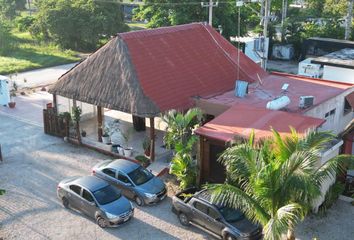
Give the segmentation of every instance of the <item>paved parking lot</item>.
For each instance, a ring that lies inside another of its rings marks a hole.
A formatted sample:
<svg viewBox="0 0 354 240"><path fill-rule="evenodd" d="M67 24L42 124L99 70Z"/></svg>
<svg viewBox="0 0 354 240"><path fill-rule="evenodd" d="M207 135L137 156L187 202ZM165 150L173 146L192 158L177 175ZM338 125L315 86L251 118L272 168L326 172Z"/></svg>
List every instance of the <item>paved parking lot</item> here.
<svg viewBox="0 0 354 240"><path fill-rule="evenodd" d="M93 220L85 217L76 211L64 209L56 197L56 187L58 182L64 178L70 176L85 175L89 173L92 166L101 160L107 157L87 149L73 146L64 142L58 138L45 135L42 128L35 124L25 123L23 118L11 118L0 113L0 141L5 162L0 163L0 187L7 190L6 194L0 197L0 238L5 240L14 239L26 240L39 239L82 239L86 240L95 239L122 239L127 240L144 239L189 239L193 240L204 239L214 239L194 227L185 228L180 225L176 217L170 210L171 206L171 198L167 198L161 203L155 206L136 208L134 219L119 228L100 229ZM354 209L349 203L338 201L333 208L328 211L327 217L320 217L310 216L297 227L297 239L306 240L310 239L331 240L345 240L353 239Z"/></svg>
<svg viewBox="0 0 354 240"><path fill-rule="evenodd" d="M180 225L176 217L171 212L171 199L167 198L161 203L155 206L136 208L134 220L118 228L100 229L93 220L89 219L74 211L64 209L56 197L56 184L65 177L88 174L92 166L99 161L108 157L92 151L67 144L58 138L45 135L40 127L16 120L0 114L0 141L3 150L4 162L0 164L0 188L5 188L7 191L5 195L0 197L0 238L9 239L86 239L181 239L211 239L211 237L194 228L185 228Z"/></svg>

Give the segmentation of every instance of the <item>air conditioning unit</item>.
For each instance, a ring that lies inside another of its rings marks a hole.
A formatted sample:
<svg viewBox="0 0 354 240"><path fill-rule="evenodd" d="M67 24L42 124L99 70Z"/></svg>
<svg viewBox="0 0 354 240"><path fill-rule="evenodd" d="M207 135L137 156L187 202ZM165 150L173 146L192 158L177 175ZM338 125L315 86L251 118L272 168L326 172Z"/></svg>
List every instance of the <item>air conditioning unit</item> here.
<svg viewBox="0 0 354 240"><path fill-rule="evenodd" d="M301 96L300 99L299 104L299 108L300 108L304 109L309 107L313 105L314 103L314 96Z"/></svg>

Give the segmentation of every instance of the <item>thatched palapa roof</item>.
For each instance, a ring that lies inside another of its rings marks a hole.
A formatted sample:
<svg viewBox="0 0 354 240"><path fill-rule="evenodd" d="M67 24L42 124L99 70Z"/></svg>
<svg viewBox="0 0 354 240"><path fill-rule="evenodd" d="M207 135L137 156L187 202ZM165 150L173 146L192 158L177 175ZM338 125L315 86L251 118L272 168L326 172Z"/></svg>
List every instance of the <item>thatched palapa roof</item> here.
<svg viewBox="0 0 354 240"><path fill-rule="evenodd" d="M160 113L172 109L184 110L194 105L192 97L199 96L203 97L221 93L233 89L237 78L251 82L257 81L257 75L266 74L261 68L241 53L239 62L237 62L239 51L211 27L198 23L148 30L144 30L119 34L96 52L62 76L50 91L51 93L96 105L133 114L142 117L151 117L156 116Z"/></svg>

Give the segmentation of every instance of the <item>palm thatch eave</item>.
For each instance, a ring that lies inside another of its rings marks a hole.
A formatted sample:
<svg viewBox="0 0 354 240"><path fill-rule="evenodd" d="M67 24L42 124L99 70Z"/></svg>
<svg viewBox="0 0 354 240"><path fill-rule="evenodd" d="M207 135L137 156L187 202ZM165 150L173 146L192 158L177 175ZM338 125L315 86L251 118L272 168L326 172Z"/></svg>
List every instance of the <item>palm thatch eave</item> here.
<svg viewBox="0 0 354 240"><path fill-rule="evenodd" d="M142 117L153 117L158 116L161 112L159 108L152 99L146 96L141 86L129 53L129 50L125 42L118 35L89 57L77 65L59 78L58 82L49 90L50 93L87 103L115 110L121 111Z"/></svg>

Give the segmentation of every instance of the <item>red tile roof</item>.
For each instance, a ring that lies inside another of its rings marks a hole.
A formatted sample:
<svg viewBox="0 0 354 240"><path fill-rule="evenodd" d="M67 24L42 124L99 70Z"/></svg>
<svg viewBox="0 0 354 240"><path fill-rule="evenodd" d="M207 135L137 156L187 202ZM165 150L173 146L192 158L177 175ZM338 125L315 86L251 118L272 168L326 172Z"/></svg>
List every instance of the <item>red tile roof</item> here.
<svg viewBox="0 0 354 240"><path fill-rule="evenodd" d="M242 104L236 104L225 112L196 130L197 134L210 138L226 142L231 141L236 137L246 138L247 139L252 131L254 131L256 139L266 138L272 136L271 128L273 128L279 132L282 136L290 134L290 126L296 129L301 135L307 131L318 127L325 122L324 120L305 116L299 114L289 113L281 111L274 111Z"/></svg>
<svg viewBox="0 0 354 240"><path fill-rule="evenodd" d="M235 104L249 104L255 107L262 108L266 108L267 102L274 99L282 94L281 88L286 82L289 86L286 94L291 100L290 104L286 107L289 112L307 112L312 107L304 109L299 108L299 100L300 96L314 96L314 104L312 108L344 92L348 89L353 87L353 85L344 83L326 81L322 80L287 74L272 73L262 78L262 83L260 84L256 83L249 85L249 93L243 98L235 97L234 91L229 91L222 94L208 97L205 100L211 103L231 106Z"/></svg>
<svg viewBox="0 0 354 240"><path fill-rule="evenodd" d="M346 96L346 99L352 108L354 109L354 92L351 93Z"/></svg>
<svg viewBox="0 0 354 240"><path fill-rule="evenodd" d="M140 83L145 94L148 97L160 108L161 112L172 109L186 109L194 105L192 97L197 96L208 96L212 94L220 94L226 91L233 89L237 78L238 66L237 56L239 51L211 27L198 23L183 25L118 34L128 46L129 53ZM261 68L241 52L240 57L240 78L249 82L253 82L257 80L257 72L261 75L266 74Z"/></svg>

